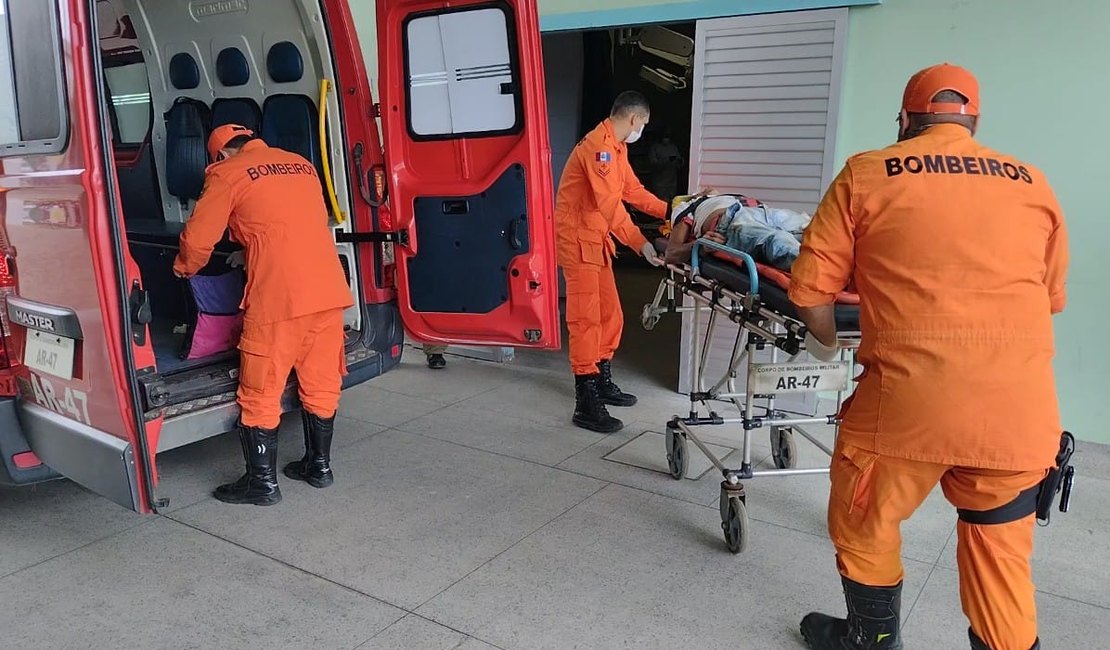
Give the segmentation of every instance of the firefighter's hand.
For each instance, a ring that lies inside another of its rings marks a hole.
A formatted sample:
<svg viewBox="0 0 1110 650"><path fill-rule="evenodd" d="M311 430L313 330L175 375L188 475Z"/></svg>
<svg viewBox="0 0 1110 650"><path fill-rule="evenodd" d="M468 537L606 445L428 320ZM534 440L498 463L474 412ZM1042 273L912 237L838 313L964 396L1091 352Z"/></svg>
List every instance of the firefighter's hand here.
<svg viewBox="0 0 1110 650"><path fill-rule="evenodd" d="M658 256L654 246L651 242L646 242L641 249L641 252L644 258L651 264L658 267L664 265L664 261Z"/></svg>
<svg viewBox="0 0 1110 650"><path fill-rule="evenodd" d="M227 262L230 267L235 268L241 268L245 266L245 253L241 250L231 253L228 257Z"/></svg>

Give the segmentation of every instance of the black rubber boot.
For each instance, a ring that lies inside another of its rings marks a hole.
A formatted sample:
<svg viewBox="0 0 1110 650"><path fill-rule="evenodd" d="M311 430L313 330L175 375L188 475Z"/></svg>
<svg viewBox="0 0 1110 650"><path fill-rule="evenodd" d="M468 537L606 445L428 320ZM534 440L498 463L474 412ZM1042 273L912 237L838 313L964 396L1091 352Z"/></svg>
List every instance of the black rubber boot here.
<svg viewBox="0 0 1110 650"><path fill-rule="evenodd" d="M901 650L903 646L900 635L900 609L902 584L892 587L870 587L842 578L848 614L846 619L840 619L818 613L811 613L804 618L801 624L802 635L810 650Z"/></svg>
<svg viewBox="0 0 1110 650"><path fill-rule="evenodd" d="M605 404L620 407L629 407L634 406L637 402L636 396L623 392L612 380L611 362L608 360L599 361L597 365L599 370L598 391L601 401Z"/></svg>
<svg viewBox="0 0 1110 650"><path fill-rule="evenodd" d="M972 650L991 650L991 648L983 641L969 628L968 632ZM1030 650L1040 650L1039 637L1034 643Z"/></svg>
<svg viewBox="0 0 1110 650"><path fill-rule="evenodd" d="M430 355L427 355L427 365L430 369L434 369L436 370L445 368L447 364L445 357L441 354L434 354Z"/></svg>
<svg viewBox="0 0 1110 650"><path fill-rule="evenodd" d="M321 418L306 411L301 411L304 431L305 455L301 460L287 464L283 470L285 475L293 480L303 481L316 488L326 488L334 483L334 475L330 466L330 451L333 435L335 418Z"/></svg>
<svg viewBox="0 0 1110 650"><path fill-rule="evenodd" d="M576 375L576 407L572 422L578 427L604 434L616 433L623 428L623 423L618 419L610 416L598 393L598 375Z"/></svg>
<svg viewBox="0 0 1110 650"><path fill-rule="evenodd" d="M275 505L281 501L281 494L277 481L276 470L278 434L277 429L265 429L254 427L240 427L239 433L246 462L246 473L236 482L219 486L214 492L215 498L223 502L233 504L249 504L261 506Z"/></svg>

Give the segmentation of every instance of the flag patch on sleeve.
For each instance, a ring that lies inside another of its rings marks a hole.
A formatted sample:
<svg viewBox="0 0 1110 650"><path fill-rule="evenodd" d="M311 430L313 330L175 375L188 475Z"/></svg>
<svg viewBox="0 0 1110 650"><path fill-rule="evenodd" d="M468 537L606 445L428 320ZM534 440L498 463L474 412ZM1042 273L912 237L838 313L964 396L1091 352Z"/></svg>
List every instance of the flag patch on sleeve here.
<svg viewBox="0 0 1110 650"><path fill-rule="evenodd" d="M596 161L602 163L607 163L611 162L611 154L606 151L600 151L596 153Z"/></svg>

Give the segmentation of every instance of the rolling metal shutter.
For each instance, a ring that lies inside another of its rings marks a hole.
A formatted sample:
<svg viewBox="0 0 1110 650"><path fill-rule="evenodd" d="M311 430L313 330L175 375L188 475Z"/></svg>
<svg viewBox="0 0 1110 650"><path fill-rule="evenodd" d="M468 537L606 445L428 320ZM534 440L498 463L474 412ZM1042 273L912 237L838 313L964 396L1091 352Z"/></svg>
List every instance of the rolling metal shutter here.
<svg viewBox="0 0 1110 650"><path fill-rule="evenodd" d="M837 9L706 20L697 23L694 80L690 188L711 187L723 192L742 193L775 206L812 213L835 174L834 163L837 118L848 10ZM710 376L714 381L728 364L737 327L718 325L710 351ZM679 391L688 392L690 379L691 316L684 314ZM704 335L705 321L703 317L699 335Z"/></svg>

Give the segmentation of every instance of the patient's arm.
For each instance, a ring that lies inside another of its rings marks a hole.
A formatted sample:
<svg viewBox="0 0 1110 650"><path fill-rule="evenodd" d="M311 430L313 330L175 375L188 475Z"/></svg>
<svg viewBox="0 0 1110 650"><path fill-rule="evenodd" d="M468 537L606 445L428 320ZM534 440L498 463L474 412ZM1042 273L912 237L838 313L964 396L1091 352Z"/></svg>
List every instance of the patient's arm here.
<svg viewBox="0 0 1110 650"><path fill-rule="evenodd" d="M835 307L831 304L812 307L798 307L798 315L807 328L821 343L831 347L837 342L837 331L835 317Z"/></svg>

